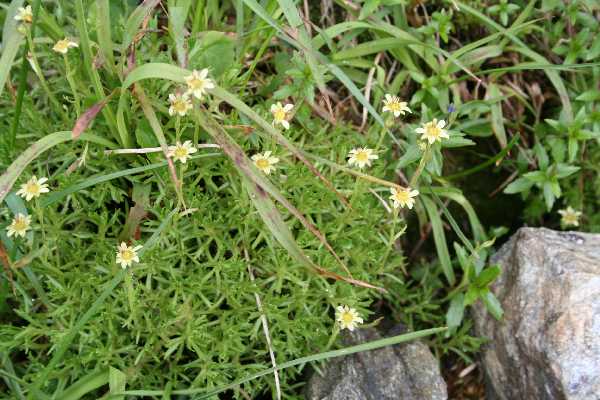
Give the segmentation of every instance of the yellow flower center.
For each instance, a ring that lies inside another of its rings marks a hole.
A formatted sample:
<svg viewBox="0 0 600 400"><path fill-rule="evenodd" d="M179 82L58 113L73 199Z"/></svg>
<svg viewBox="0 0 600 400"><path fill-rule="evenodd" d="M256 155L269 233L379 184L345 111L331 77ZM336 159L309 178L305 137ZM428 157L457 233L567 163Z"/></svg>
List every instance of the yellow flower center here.
<svg viewBox="0 0 600 400"><path fill-rule="evenodd" d="M273 113L274 115L274 119L278 121L282 121L285 120L286 116L286 113L282 108L277 110Z"/></svg>
<svg viewBox="0 0 600 400"><path fill-rule="evenodd" d="M260 159L256 160L256 164L259 169L265 169L269 167L270 166L270 162L266 159L262 158L264 159Z"/></svg>
<svg viewBox="0 0 600 400"><path fill-rule="evenodd" d="M174 152L175 159L176 158L182 158L187 157L188 154L188 150L184 147L177 147Z"/></svg>
<svg viewBox="0 0 600 400"><path fill-rule="evenodd" d="M188 86L193 90L199 89L203 89L205 85L205 80L196 78L189 80L188 82Z"/></svg>
<svg viewBox="0 0 600 400"><path fill-rule="evenodd" d="M354 318L352 314L348 312L345 312L341 314L341 319L345 324L349 324L353 322L354 320Z"/></svg>
<svg viewBox="0 0 600 400"><path fill-rule="evenodd" d="M25 190L26 192L34 195L39 194L40 194L40 185L36 183L27 183Z"/></svg>
<svg viewBox="0 0 600 400"><path fill-rule="evenodd" d="M410 200L409 192L404 190L398 190L394 195L394 197L398 202L405 203Z"/></svg>
<svg viewBox="0 0 600 400"><path fill-rule="evenodd" d="M16 231L23 231L27 229L28 227L28 225L25 218L19 218L14 220L13 229Z"/></svg>
<svg viewBox="0 0 600 400"><path fill-rule="evenodd" d="M173 108L178 112L186 112L187 110L187 104L184 100L178 99L172 103Z"/></svg>
<svg viewBox="0 0 600 400"><path fill-rule="evenodd" d="M126 249L125 250L121 250L121 259L124 261L131 261L135 257L135 253L132 250Z"/></svg>
<svg viewBox="0 0 600 400"><path fill-rule="evenodd" d="M20 16L22 21L26 23L32 23L32 21L33 15L28 12L22 12Z"/></svg>
<svg viewBox="0 0 600 400"><path fill-rule="evenodd" d="M66 51L68 48L68 42L64 40L63 40L56 42L55 49L57 51Z"/></svg>
<svg viewBox="0 0 600 400"><path fill-rule="evenodd" d="M369 161L369 156L368 152L364 151L358 151L355 155L356 160L359 162L364 163Z"/></svg>
<svg viewBox="0 0 600 400"><path fill-rule="evenodd" d="M437 138L440 136L441 132L441 130L436 124L432 123L428 123L425 127L426 135L432 137Z"/></svg>
<svg viewBox="0 0 600 400"><path fill-rule="evenodd" d="M578 216L574 213L568 213L563 216L563 218L564 222L568 224L574 224L578 223Z"/></svg>
<svg viewBox="0 0 600 400"><path fill-rule="evenodd" d="M402 111L402 108L400 102L393 101L387 104L388 108L394 112L398 111Z"/></svg>

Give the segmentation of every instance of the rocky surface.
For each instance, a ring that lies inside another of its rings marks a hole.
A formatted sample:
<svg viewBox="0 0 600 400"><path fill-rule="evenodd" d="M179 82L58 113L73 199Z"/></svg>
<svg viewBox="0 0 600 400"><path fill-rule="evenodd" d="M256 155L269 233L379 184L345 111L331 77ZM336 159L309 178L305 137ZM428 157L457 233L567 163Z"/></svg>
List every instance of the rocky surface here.
<svg viewBox="0 0 600 400"><path fill-rule="evenodd" d="M505 313L504 321L498 322L481 307L476 307L474 313L477 333L492 340L484 347L483 362L489 385L498 399L507 400L524 399L600 400L600 236L575 232L558 232L546 229L522 228L509 240L491 260L503 268L502 276L494 283L492 289L500 301Z"/></svg>
<svg viewBox="0 0 600 400"><path fill-rule="evenodd" d="M418 341L414 341L329 360L322 372L323 376L315 373L307 385L306 400L314 400L442 400L447 399L446 385L440 374L437 359L432 355L427 346ZM348 333L344 341L347 346L375 340L382 338L374 328L367 328ZM387 337L403 333L399 327L389 332Z"/></svg>

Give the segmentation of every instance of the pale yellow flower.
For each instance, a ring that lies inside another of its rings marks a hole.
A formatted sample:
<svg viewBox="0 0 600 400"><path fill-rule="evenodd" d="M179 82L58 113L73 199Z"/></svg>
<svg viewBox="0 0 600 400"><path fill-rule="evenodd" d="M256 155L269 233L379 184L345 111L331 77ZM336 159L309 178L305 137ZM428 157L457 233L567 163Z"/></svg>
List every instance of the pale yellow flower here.
<svg viewBox="0 0 600 400"><path fill-rule="evenodd" d="M14 17L14 20L23 22L24 23L31 24L33 19L33 15L31 6L29 5L25 7L19 7L17 13Z"/></svg>
<svg viewBox="0 0 600 400"><path fill-rule="evenodd" d="M444 129L445 121L441 120L433 119L433 120L422 125L422 127L416 129L416 132L422 134L421 139L427 140L430 145L437 141L441 141L441 139L448 139L449 137L448 132Z"/></svg>
<svg viewBox="0 0 600 400"><path fill-rule="evenodd" d="M389 94L385 94L385 100L383 100L384 107L382 109L383 112L392 112L395 118L405 114L406 112L411 113L411 111L406 102L400 101L399 97Z"/></svg>
<svg viewBox="0 0 600 400"><path fill-rule="evenodd" d="M137 252L144 247L142 246L128 246L124 241L117 247L116 258L116 263L121 265L124 270L128 266L132 265L133 262L139 263L139 258Z"/></svg>
<svg viewBox="0 0 600 400"><path fill-rule="evenodd" d="M289 129L290 125L288 119L288 113L293 109L294 105L290 103L283 105L280 101L275 104L271 105L270 111L273 115L274 119L274 124L281 124L285 129Z"/></svg>
<svg viewBox="0 0 600 400"><path fill-rule="evenodd" d="M25 237L27 230L30 229L31 220L31 216L27 216L18 212L14 218L11 224L7 228L7 236L10 237L14 235L16 237L18 236Z"/></svg>
<svg viewBox="0 0 600 400"><path fill-rule="evenodd" d="M355 329L358 324L362 324L363 320L355 309L345 306L339 305L336 310L336 319L341 329L347 329L351 331Z"/></svg>
<svg viewBox="0 0 600 400"><path fill-rule="evenodd" d="M559 210L558 212L561 216L561 222L566 226L579 226L579 219L583 212L573 209L570 205L565 209Z"/></svg>
<svg viewBox="0 0 600 400"><path fill-rule="evenodd" d="M197 149L193 145L191 141L187 140L182 144L178 141L175 146L169 146L169 150L168 153L169 157L173 158L178 161L185 164L187 160L193 153L197 152Z"/></svg>
<svg viewBox="0 0 600 400"><path fill-rule="evenodd" d="M170 104L169 111L169 115L173 116L173 115L177 114L180 116L185 116L189 110L193 109L193 105L187 93L183 94L169 94L169 100Z"/></svg>
<svg viewBox="0 0 600 400"><path fill-rule="evenodd" d="M279 158L271 156L272 151L265 151L267 152L255 154L251 157L256 167L266 174L269 175L275 168L275 164L279 162Z"/></svg>
<svg viewBox="0 0 600 400"><path fill-rule="evenodd" d="M43 177L38 180L34 174L27 182L22 184L20 189L18 190L16 194L24 198L28 201L35 197L39 197L43 193L49 192L48 186L45 182L49 179Z"/></svg>
<svg viewBox="0 0 600 400"><path fill-rule="evenodd" d="M371 165L371 160L375 160L378 159L378 155L374 153L372 149L366 148L355 148L350 151L348 157L348 164L352 166L357 165L360 169Z"/></svg>
<svg viewBox="0 0 600 400"><path fill-rule="evenodd" d="M413 190L409 187L399 187L397 188L393 187L390 189L391 193L390 200L393 200L393 208L406 207L412 209L415 201L414 198L420 194L417 190Z"/></svg>
<svg viewBox="0 0 600 400"><path fill-rule="evenodd" d="M53 48L54 51L63 54L67 54L68 50L71 48L77 48L78 44L66 38L65 39L57 41Z"/></svg>
<svg viewBox="0 0 600 400"><path fill-rule="evenodd" d="M194 70L193 69L192 74L184 78L187 85L188 89L187 93L192 95L198 99L201 99L206 92L206 91L215 88L214 84L211 79L208 78L208 69L205 68L200 71Z"/></svg>

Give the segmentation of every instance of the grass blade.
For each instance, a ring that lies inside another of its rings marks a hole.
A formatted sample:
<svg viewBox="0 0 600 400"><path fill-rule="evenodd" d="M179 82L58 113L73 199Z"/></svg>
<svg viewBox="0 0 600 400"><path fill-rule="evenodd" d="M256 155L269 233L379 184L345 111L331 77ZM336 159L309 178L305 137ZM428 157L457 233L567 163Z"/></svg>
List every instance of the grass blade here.
<svg viewBox="0 0 600 400"><path fill-rule="evenodd" d="M491 115L491 123L492 129L501 147L504 148L507 146L507 141L506 132L504 126L504 120L502 110L502 94L496 84L492 82L488 84L485 100L490 103Z"/></svg>
<svg viewBox="0 0 600 400"><path fill-rule="evenodd" d="M42 153L56 145L71 140L72 131L63 131L50 134L44 137L33 144L20 155L7 169L0 177L0 202L2 202L24 169L35 159ZM80 136L80 140L85 140L98 143L108 147L114 147L114 144L103 138L90 134L85 133Z"/></svg>
<svg viewBox="0 0 600 400"><path fill-rule="evenodd" d="M80 379L67 388L64 392L60 393L60 400L78 400L86 394L104 385L108 384L108 370L102 369L103 370L96 371L89 374Z"/></svg>
<svg viewBox="0 0 600 400"><path fill-rule="evenodd" d="M111 30L110 9L109 0L96 0L96 7L97 17L96 26L99 49L105 61L108 66L108 70L113 74L117 74L117 71L113 54L114 48L114 44L112 40Z"/></svg>
<svg viewBox="0 0 600 400"><path fill-rule="evenodd" d="M275 368L271 368L261 371L222 387L209 390L193 388L180 390L173 390L171 394L186 395L201 395L196 399L208 399L222 392L232 389L252 380L272 373L276 370L280 370L294 366L305 364L311 362L325 360L336 357L345 356L361 352L373 350L380 348L410 341L446 331L447 327L441 327L418 331L381 339L345 348L312 355L300 358L280 364ZM165 390L130 390L119 394L134 396L158 396L163 394Z"/></svg>
<svg viewBox="0 0 600 400"><path fill-rule="evenodd" d="M429 199L427 195L422 195L420 198L428 214L432 229L436 249L443 272L450 285L454 285L456 281L449 252L442 222L438 208L433 201Z"/></svg>
<svg viewBox="0 0 600 400"><path fill-rule="evenodd" d="M271 196L281 204L309 230L324 245L346 272L350 275L348 268L327 241L323 234L296 209L262 173L258 171L239 146L230 137L224 129L206 111L197 114L199 124L210 134L223 151L232 161L245 180L253 201L263 219L281 245L299 262L325 276L357 285L374 289L384 292L385 290L355 279L341 276L325 270L308 259L298 246L279 212L268 195Z"/></svg>
<svg viewBox="0 0 600 400"><path fill-rule="evenodd" d="M18 23L14 19L17 9L23 5L23 0L13 0L6 11L6 17L3 29L2 42L2 54L0 58L0 95L2 95L9 72L20 46L23 42L23 36L16 30Z"/></svg>

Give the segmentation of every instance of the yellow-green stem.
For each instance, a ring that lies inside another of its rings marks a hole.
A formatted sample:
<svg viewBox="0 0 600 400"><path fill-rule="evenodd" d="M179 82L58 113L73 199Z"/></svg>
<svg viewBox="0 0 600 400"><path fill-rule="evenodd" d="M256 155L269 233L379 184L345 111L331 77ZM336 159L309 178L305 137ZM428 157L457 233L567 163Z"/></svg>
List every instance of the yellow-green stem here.
<svg viewBox="0 0 600 400"><path fill-rule="evenodd" d="M63 57L65 64L66 73L66 77L71 89L74 99L75 106L77 117L78 119L81 114L81 104L79 95L74 81L73 80L73 75L74 71L71 68L70 63L66 54L64 54Z"/></svg>
<svg viewBox="0 0 600 400"><path fill-rule="evenodd" d="M416 171L415 172L410 181L409 187L413 189L417 187L419 179L428 161L430 154L431 147L430 144L427 144L420 161Z"/></svg>
<svg viewBox="0 0 600 400"><path fill-rule="evenodd" d="M33 41L30 30L27 30L27 40L29 45L30 55L29 60L31 61L34 72L38 78L43 89L46 93L49 99L53 104L58 111L65 122L69 121L68 117L63 109L61 104L50 89L47 83L43 74L40 66L37 60Z"/></svg>

